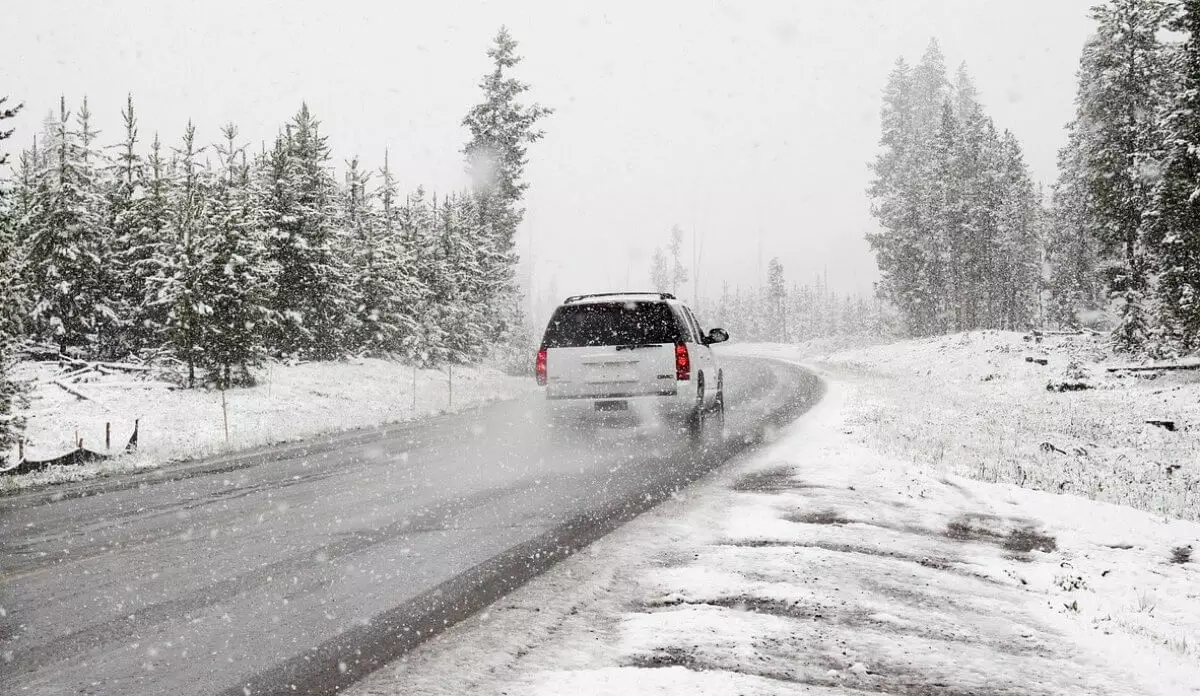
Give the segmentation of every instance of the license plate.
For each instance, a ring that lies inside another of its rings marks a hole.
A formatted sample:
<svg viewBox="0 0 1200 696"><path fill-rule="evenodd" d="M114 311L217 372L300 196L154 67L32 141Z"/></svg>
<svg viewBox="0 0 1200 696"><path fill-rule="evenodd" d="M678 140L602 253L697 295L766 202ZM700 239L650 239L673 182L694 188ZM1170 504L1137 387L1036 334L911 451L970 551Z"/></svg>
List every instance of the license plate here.
<svg viewBox="0 0 1200 696"><path fill-rule="evenodd" d="M628 402L624 401L600 401L595 403L595 411L623 411L628 410Z"/></svg>

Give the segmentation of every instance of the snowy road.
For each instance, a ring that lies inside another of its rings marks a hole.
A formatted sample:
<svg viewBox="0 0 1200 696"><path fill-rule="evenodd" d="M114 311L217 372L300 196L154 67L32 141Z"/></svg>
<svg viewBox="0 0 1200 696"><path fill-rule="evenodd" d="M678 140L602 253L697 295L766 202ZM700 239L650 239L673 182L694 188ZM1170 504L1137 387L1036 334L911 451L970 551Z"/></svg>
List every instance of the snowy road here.
<svg viewBox="0 0 1200 696"><path fill-rule="evenodd" d="M818 399L817 379L784 364L741 358L727 361L728 444L699 458L686 440L604 427L563 443L545 437L533 400L520 400L412 424L362 431L290 448L267 449L241 457L170 468L134 477L72 485L0 499L0 654L0 692L40 694L331 693L532 577L562 556L605 533L716 465L768 428L792 419Z"/></svg>

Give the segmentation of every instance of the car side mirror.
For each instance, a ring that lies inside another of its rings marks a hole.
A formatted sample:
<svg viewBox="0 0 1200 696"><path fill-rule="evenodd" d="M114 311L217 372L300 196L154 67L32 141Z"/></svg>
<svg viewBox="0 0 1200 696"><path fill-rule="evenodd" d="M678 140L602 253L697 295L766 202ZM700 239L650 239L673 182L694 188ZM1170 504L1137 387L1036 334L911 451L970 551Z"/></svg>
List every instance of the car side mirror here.
<svg viewBox="0 0 1200 696"><path fill-rule="evenodd" d="M729 334L723 329L719 328L715 328L710 330L708 334L704 339L704 344L709 345L724 342L729 340Z"/></svg>

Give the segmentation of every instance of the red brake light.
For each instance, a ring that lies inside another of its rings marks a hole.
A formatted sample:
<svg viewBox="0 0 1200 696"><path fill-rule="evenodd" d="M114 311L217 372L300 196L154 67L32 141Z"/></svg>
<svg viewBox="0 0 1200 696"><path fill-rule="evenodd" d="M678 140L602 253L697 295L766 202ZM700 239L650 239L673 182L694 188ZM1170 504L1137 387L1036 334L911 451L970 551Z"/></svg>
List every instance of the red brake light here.
<svg viewBox="0 0 1200 696"><path fill-rule="evenodd" d="M685 343L677 343L675 349L676 379L680 381L686 381L690 379L690 357Z"/></svg>
<svg viewBox="0 0 1200 696"><path fill-rule="evenodd" d="M536 364L535 368L537 383L543 386L547 384L547 348L541 347L536 358Z"/></svg>

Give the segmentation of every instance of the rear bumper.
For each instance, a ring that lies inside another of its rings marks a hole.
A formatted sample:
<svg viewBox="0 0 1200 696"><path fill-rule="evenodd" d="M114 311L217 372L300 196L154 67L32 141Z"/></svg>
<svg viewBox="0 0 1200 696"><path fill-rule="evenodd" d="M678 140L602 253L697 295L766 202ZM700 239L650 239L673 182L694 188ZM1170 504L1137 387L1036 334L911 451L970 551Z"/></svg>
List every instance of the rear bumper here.
<svg viewBox="0 0 1200 696"><path fill-rule="evenodd" d="M694 408L695 398L691 382L675 382L670 390L655 394L633 393L616 391L584 396L557 394L551 389L546 390L545 401L548 409L557 414L576 413L580 415L596 411L597 402L616 401L628 402L630 411L651 411L670 416L688 414Z"/></svg>
<svg viewBox="0 0 1200 696"><path fill-rule="evenodd" d="M586 395L557 394L548 390L546 396L547 400L554 401L592 401L640 399L649 399L668 398L677 396L679 392L675 387L671 389L649 394L634 392L623 392L617 391Z"/></svg>

